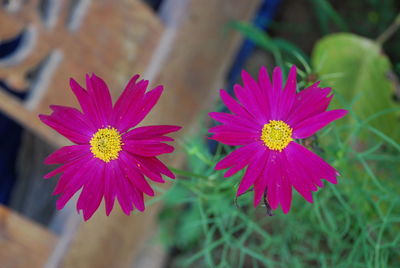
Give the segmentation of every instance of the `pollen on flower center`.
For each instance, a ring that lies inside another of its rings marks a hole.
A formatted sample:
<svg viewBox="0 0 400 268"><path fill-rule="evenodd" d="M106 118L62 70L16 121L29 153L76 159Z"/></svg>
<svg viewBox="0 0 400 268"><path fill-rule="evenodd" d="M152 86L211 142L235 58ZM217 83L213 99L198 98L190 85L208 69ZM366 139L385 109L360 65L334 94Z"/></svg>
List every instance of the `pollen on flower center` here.
<svg viewBox="0 0 400 268"><path fill-rule="evenodd" d="M262 130L261 139L268 148L272 150L282 151L292 140L292 129L289 125L284 122L280 120L270 120L269 123L265 124Z"/></svg>
<svg viewBox="0 0 400 268"><path fill-rule="evenodd" d="M100 129L94 134L90 141L91 148L90 149L94 156L106 162L110 162L112 160L118 159L119 153L122 149L123 142L122 144L121 136L117 129L109 127Z"/></svg>

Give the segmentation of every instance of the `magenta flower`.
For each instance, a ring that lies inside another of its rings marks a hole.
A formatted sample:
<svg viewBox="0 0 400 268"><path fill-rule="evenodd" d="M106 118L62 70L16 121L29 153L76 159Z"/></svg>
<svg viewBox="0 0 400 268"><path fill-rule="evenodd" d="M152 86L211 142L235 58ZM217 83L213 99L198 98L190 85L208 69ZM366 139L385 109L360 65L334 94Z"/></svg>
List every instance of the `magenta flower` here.
<svg viewBox="0 0 400 268"><path fill-rule="evenodd" d="M279 67L274 68L272 84L265 68L260 69L258 83L247 72L243 71L242 78L245 86L235 85L234 92L238 100L233 99L225 90L220 91L221 98L232 114L218 112L210 113L211 117L223 124L209 129L213 134L211 138L227 145L242 146L227 156L216 165L217 170L229 168L224 177L229 177L247 166L246 171L237 191L237 196L244 194L252 185L254 192L254 206L258 205L263 196L273 210L280 204L284 213L288 213L291 207L292 195L292 185L308 202L313 202L312 192L323 186L322 178L336 185L338 172L317 155L296 142L295 140L308 138L329 123L342 117L347 114L347 110L338 110L326 111L333 96L329 96L331 88L319 88L319 82L296 94L296 67L292 66L286 84L282 91L282 73Z"/></svg>
<svg viewBox="0 0 400 268"><path fill-rule="evenodd" d="M113 208L115 199L118 199L120 205L125 214L129 215L135 208L143 212L145 208L143 193L153 197L154 191L146 180L145 176L153 181L163 183L162 174L174 179L174 175L156 156L173 152L174 148L162 142L174 140L164 134L177 131L182 127L164 125L154 126L134 127L143 120L157 102L163 90L161 85L146 93L148 81L144 80L137 82L139 75L134 76L129 82L124 91L114 106L107 86L103 80L93 74L92 77L86 76L86 91L74 80L70 79L70 85L82 108L83 113L74 108L59 106L50 106L53 111L51 115L39 115L42 121L76 144L63 147L52 154L45 160L45 164L62 164L62 166L47 174L44 178L49 178L57 174L62 173L54 194L61 194L56 205L57 209L62 209L74 194L82 188L77 204L77 211L83 210L84 220L88 220L98 208L104 195L106 212L108 216Z"/></svg>

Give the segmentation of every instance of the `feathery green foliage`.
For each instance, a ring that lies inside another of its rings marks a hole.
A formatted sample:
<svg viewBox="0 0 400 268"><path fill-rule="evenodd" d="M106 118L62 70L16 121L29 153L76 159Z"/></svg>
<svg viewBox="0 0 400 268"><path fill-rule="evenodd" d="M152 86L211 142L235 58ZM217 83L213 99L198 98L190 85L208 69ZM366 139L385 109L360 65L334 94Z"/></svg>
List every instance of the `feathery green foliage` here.
<svg viewBox="0 0 400 268"><path fill-rule="evenodd" d="M322 131L318 138L323 149L322 156L342 173L337 186L325 182L325 187L314 193L315 204L308 203L296 193L294 197L292 209L286 216L279 209L273 217L266 216L266 207L252 208L252 191L238 198L238 208L234 201L236 189L244 173L228 178L223 178L223 172L213 170L215 164L233 148L220 144L215 155L211 155L203 136L190 139L185 147L188 164L187 169L191 172L175 170L178 177L172 188L164 195L165 207L160 215L161 233L162 241L179 252L172 267L376 267L400 267L400 255L398 249L400 241L400 181L398 177L400 166L400 146L387 136L372 148L355 148L349 145L348 140L342 140L342 132L350 133L352 138L356 138L360 129L366 128L372 133L371 138L384 134L360 120L357 124L343 125L334 124Z"/></svg>

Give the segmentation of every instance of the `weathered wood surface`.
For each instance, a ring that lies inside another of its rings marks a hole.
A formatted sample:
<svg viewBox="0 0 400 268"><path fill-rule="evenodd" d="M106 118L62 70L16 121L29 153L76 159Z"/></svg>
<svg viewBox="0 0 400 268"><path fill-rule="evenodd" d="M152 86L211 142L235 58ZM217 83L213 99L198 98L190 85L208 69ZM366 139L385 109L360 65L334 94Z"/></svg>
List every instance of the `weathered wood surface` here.
<svg viewBox="0 0 400 268"><path fill-rule="evenodd" d="M119 1L107 0L65 0L49 1L29 0L25 1L13 0L9 6L4 0L0 7L0 42L14 39L23 32L27 33L22 42L23 46L19 47L7 57L0 57L0 81L16 91L30 91L28 98L23 102L0 89L0 109L22 125L56 146L68 144L67 140L40 122L36 116L40 113L48 113L50 104L77 106L77 103L70 90L68 80L73 77L83 84L85 73L95 73L105 79L109 85L113 96L118 96L132 74L144 72L158 43L159 37L163 31L163 25L155 14L141 0L123 0ZM26 174L25 180L34 179L15 189L25 198L11 202L21 210L20 202L25 203L32 197L36 187L43 183L41 173L46 168L32 167L32 174ZM31 251L21 255L14 260L25 264L31 260ZM24 265L15 267L42 267L53 250L53 245L47 251L39 266ZM0 267L3 268L10 256L1 250L0 255ZM32 210L28 210L29 214L33 217L40 215ZM45 241L46 236L42 242L38 237L38 245ZM54 182L47 182L48 186L54 185L55 179ZM0 233L5 230L0 224ZM30 227L26 226L26 232L30 232ZM25 192L27 184L31 187ZM7 246L6 240L2 245ZM104 252L97 252L98 256ZM29 156L33 158L38 154Z"/></svg>
<svg viewBox="0 0 400 268"><path fill-rule="evenodd" d="M120 94L128 78L136 73L142 73L148 64L159 37L163 30L162 24L149 7L139 0L123 0L119 1L107 0L69 0L47 1L30 0L26 1L15 0L7 2L14 3L13 7L5 8L5 3L0 10L0 41L6 42L15 38L23 33L23 40L10 55L0 58L0 80L16 91L25 91L29 89L29 96L23 103L0 89L0 109L22 124L55 144L67 144L66 140L39 122L37 114L42 113L49 113L49 104L70 105L76 106L77 102L69 88L69 78L73 77L82 83L86 73L95 73L105 79L108 83L114 97Z"/></svg>
<svg viewBox="0 0 400 268"><path fill-rule="evenodd" d="M227 25L231 20L245 20L250 18L258 6L259 0L195 0L187 2L187 9L181 22L171 27L178 27L175 37L169 48L162 47L159 49L170 49L164 62L151 62L152 66L159 64L159 69L152 84L163 84L166 89L160 101L146 123L178 124L184 126L186 133L198 120L199 112L212 105L218 93L219 86L223 84L228 68L241 40L239 34L229 29ZM147 208L145 213L139 213L128 217L122 214L119 209L115 210L109 218L104 216L103 208L88 222L80 225L68 250L61 260L61 267L89 268L116 267L120 268L133 267L138 255L143 253L141 244L157 232L155 219L161 203L157 204ZM170 158L168 162L174 164L174 159ZM153 252L146 252L151 257Z"/></svg>
<svg viewBox="0 0 400 268"><path fill-rule="evenodd" d="M20 216L1 205L0 206L0 268L42 268L45 264L52 250L55 246L58 240L56 236L42 227Z"/></svg>
<svg viewBox="0 0 400 268"><path fill-rule="evenodd" d="M43 176L53 170L55 166L44 165L42 161L55 149L42 139L28 131L24 131L22 138L20 149L18 153L17 170L17 179L13 189L9 206L12 210L17 212L34 221L46 226L51 222L53 215L56 210L54 205L57 197L52 194L57 182L56 179L47 180L43 179Z"/></svg>

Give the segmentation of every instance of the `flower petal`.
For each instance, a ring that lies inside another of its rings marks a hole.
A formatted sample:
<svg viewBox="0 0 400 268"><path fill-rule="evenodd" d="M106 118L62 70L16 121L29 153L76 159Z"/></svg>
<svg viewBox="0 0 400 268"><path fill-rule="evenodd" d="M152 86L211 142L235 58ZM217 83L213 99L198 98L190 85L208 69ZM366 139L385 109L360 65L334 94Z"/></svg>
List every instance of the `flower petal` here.
<svg viewBox="0 0 400 268"><path fill-rule="evenodd" d="M126 133L123 137L124 139L141 140L147 140L158 139L159 137L169 133L179 131L182 127L178 126L166 125L157 125L153 126L146 126L140 127L133 129Z"/></svg>
<svg viewBox="0 0 400 268"><path fill-rule="evenodd" d="M38 115L41 121L55 130L59 133L67 138L73 142L79 144L83 144L88 143L91 137L92 132L88 129L87 125L83 125L81 119L75 114L71 113L67 113L63 116L60 116L60 113L54 113L50 115ZM67 119L63 117L66 115Z"/></svg>
<svg viewBox="0 0 400 268"><path fill-rule="evenodd" d="M236 146L237 145L244 145L252 143L260 140L260 135L254 133L248 132L241 132L228 131L224 132L220 132L213 134L213 136L209 138L220 142L224 144Z"/></svg>
<svg viewBox="0 0 400 268"><path fill-rule="evenodd" d="M136 164L135 163L131 163L130 160L126 154L124 153L123 155L122 153L120 157L121 161L121 166L123 171L130 180L134 186L135 186L143 192L150 196L154 196L154 191L146 180L144 176L135 168L131 167Z"/></svg>
<svg viewBox="0 0 400 268"><path fill-rule="evenodd" d="M280 100L283 93L282 86L282 72L280 68L281 67L275 67L273 71L273 76L272 87L270 90L269 94L269 98L271 110L271 114L270 118L274 120L278 119L282 119L279 117L281 116L279 113L280 108L279 107L280 103L279 100Z"/></svg>
<svg viewBox="0 0 400 268"><path fill-rule="evenodd" d="M137 159L142 159L142 163L149 169L153 170L170 178L173 179L175 178L175 175L169 170L167 166L166 166L159 160L155 157L137 157Z"/></svg>
<svg viewBox="0 0 400 268"><path fill-rule="evenodd" d="M100 204L104 194L104 165L100 164L93 167L92 172L85 174L88 176L87 181L84 186L77 203L77 208L78 212L82 209L84 220L86 221L91 218L91 217L98 208Z"/></svg>
<svg viewBox="0 0 400 268"><path fill-rule="evenodd" d="M287 168L285 165L285 155L284 153L280 153L278 158L279 163L277 167L279 171L279 175L277 178L277 182L275 186L276 186L277 196L283 212L286 214L290 211L292 199L292 184L290 179L289 174L286 170Z"/></svg>
<svg viewBox="0 0 400 268"><path fill-rule="evenodd" d="M91 175L88 176L88 174L93 174L94 165L93 164L96 160L93 158L89 160L85 159L81 159L84 160L80 166L79 164L79 170L75 165L74 170L69 169L65 171L65 176L67 176L67 173L71 174L73 173L74 175L66 177L63 181L60 180L54 193L55 194L62 193L56 203L56 209L61 210L70 199L77 191L81 189L84 184L88 181Z"/></svg>
<svg viewBox="0 0 400 268"><path fill-rule="evenodd" d="M311 136L319 130L328 124L333 121L341 118L349 112L346 110L333 110L318 114L303 121L293 126L293 138L298 139L303 139Z"/></svg>
<svg viewBox="0 0 400 268"><path fill-rule="evenodd" d="M247 168L243 178L242 179L238 188L237 195L238 196L246 192L262 174L267 162L269 158L270 152L265 146L263 150L259 150L254 157L254 161L250 162L249 166Z"/></svg>
<svg viewBox="0 0 400 268"><path fill-rule="evenodd" d="M174 151L174 147L167 144L158 142L143 140L128 140L124 142L123 149L131 153L136 155L147 156L157 156L163 154L170 153Z"/></svg>
<svg viewBox="0 0 400 268"><path fill-rule="evenodd" d="M114 175L115 177L114 170L118 167L115 167L116 163L116 161L110 161L104 171L104 195L105 203L106 215L109 216L114 206L115 199L117 194L117 191L114 179Z"/></svg>
<svg viewBox="0 0 400 268"><path fill-rule="evenodd" d="M278 111L279 117L276 118L279 119L286 119L291 110L293 105L294 105L296 97L296 91L297 85L296 78L297 74L295 65L293 65L290 70L284 89L278 104Z"/></svg>
<svg viewBox="0 0 400 268"><path fill-rule="evenodd" d="M262 66L259 71L258 80L258 84L261 91L261 93L268 103L269 111L271 114L272 105L271 107L272 102L271 98L271 94L273 90L273 89L267 70L264 66Z"/></svg>
<svg viewBox="0 0 400 268"><path fill-rule="evenodd" d="M145 157L137 155L133 155L127 152L126 151L126 155L130 163L135 163L135 165L140 172L150 179L156 182L164 183L165 182L161 174L163 174L173 179L175 178L175 175L160 161L155 157Z"/></svg>
<svg viewBox="0 0 400 268"><path fill-rule="evenodd" d="M218 170L229 168L231 168L225 173L224 177L228 177L233 175L246 166L253 160L257 152L266 147L259 143L261 142L257 142L255 143L249 144L239 148L230 153L230 154L216 164L215 169Z"/></svg>
<svg viewBox="0 0 400 268"><path fill-rule="evenodd" d="M259 131L262 127L261 125L255 122L243 117L230 114L221 112L213 112L209 113L209 116L215 120L224 124L225 125L230 127L234 129L239 127L251 130L252 131Z"/></svg>
<svg viewBox="0 0 400 268"><path fill-rule="evenodd" d="M116 169L116 173L120 182L117 183L118 187L117 192L117 197L120 204L125 214L129 215L132 210L134 210L134 206L140 211L144 211L145 207L144 204L144 200L143 193L136 188L132 182L123 171L120 161L118 164L119 168Z"/></svg>
<svg viewBox="0 0 400 268"><path fill-rule="evenodd" d="M88 153L81 156L80 157L73 160L44 175L44 178L50 178L62 172L70 170L75 170L79 169L79 166L92 159L93 159L93 155L88 152Z"/></svg>
<svg viewBox="0 0 400 268"><path fill-rule="evenodd" d="M137 82L139 75L134 75L128 83L123 92L115 104L112 122L113 125L119 126L121 121L124 119L128 111L133 107L137 107L143 99L149 82L146 80L142 80Z"/></svg>
<svg viewBox="0 0 400 268"><path fill-rule="evenodd" d="M161 95L163 90L163 86L159 86L146 93L142 101L137 104L139 105L132 107L126 107L127 110L125 116L120 119L117 126L120 131L124 132L135 126L142 121L145 117L151 110L158 101Z"/></svg>
<svg viewBox="0 0 400 268"><path fill-rule="evenodd" d="M121 207L123 211L126 215L130 215L131 211L134 210L132 199L132 187L128 179L121 169L121 168L117 161L115 166L114 173L114 182L116 186L116 196Z"/></svg>
<svg viewBox="0 0 400 268"><path fill-rule="evenodd" d="M101 126L101 121L97 114L94 104L87 91L78 84L74 79L70 78L70 86L73 92L77 98L84 114L88 117L87 118L91 119L95 128L100 128Z"/></svg>
<svg viewBox="0 0 400 268"><path fill-rule="evenodd" d="M300 145L292 141L287 148L287 156L289 162L297 163L296 167L302 167L308 171L308 175L315 174L311 178L314 184L321 185L317 180L320 180L322 178L334 184L338 183L336 178L340 174L332 167L316 154L307 149L301 145ZM297 160L300 162L295 162Z"/></svg>
<svg viewBox="0 0 400 268"><path fill-rule="evenodd" d="M247 110L225 91L226 90L221 89L220 92L220 96L222 100L228 109L233 113L239 116L244 117L248 119L253 119L253 117Z"/></svg>
<svg viewBox="0 0 400 268"><path fill-rule="evenodd" d="M63 172L52 194L55 195L61 194L65 191L66 187L70 184L75 184L75 182L73 180L78 173L79 173L79 170L70 170Z"/></svg>
<svg viewBox="0 0 400 268"><path fill-rule="evenodd" d="M262 198L265 194L267 190L267 186L269 185L270 181L275 181L276 179L275 168L276 170L276 161L277 155L276 157L277 152L271 150L269 153L268 157L265 161L263 170L259 177L255 179L254 186L254 200L253 204L255 208L258 205ZM273 208L274 209L277 207Z"/></svg>
<svg viewBox="0 0 400 268"><path fill-rule="evenodd" d="M226 133L240 132L243 133L250 132L252 135L260 137L261 135L261 127L257 129L252 129L244 127L237 125L232 125L229 124L225 125L219 125L209 128L208 132L213 133L221 133L219 132Z"/></svg>
<svg viewBox="0 0 400 268"><path fill-rule="evenodd" d="M94 74L90 78L89 75L86 75L86 79L87 91L92 101L94 109L97 115L97 119L100 120L101 126L103 128L109 126L111 123L110 119L112 114L112 101L110 93L108 88L105 82Z"/></svg>
<svg viewBox="0 0 400 268"><path fill-rule="evenodd" d="M254 188L255 193L254 196L254 206L257 206L266 192L268 202L272 209L276 209L280 203L282 209L285 214L289 212L291 206L292 196L292 187L288 176L284 169L283 163L282 159L283 153L275 151L271 151L270 156L266 165L263 173L260 177L256 182Z"/></svg>
<svg viewBox="0 0 400 268"><path fill-rule="evenodd" d="M96 129L94 126L87 117L78 110L74 108L56 105L50 105L49 107L51 108L53 112L51 116L69 125L73 125L73 127L77 129L78 132L84 133L88 135L91 135Z"/></svg>
<svg viewBox="0 0 400 268"><path fill-rule="evenodd" d="M133 187L133 192L132 199L135 206L139 211L144 211L145 209L144 199L143 192L139 191L136 187Z"/></svg>
<svg viewBox="0 0 400 268"><path fill-rule="evenodd" d="M73 145L69 146L66 146L59 149L47 157L44 161L45 164L63 164L69 162L78 158L89 152L90 152L90 145Z"/></svg>
<svg viewBox="0 0 400 268"><path fill-rule="evenodd" d="M285 171L290 181L293 186L307 201L311 203L313 202L312 191L317 190L312 180L314 174L310 174L301 161L301 159L298 159L296 154L293 154L292 143L284 150L284 154L282 157L282 164L285 168Z"/></svg>
<svg viewBox="0 0 400 268"><path fill-rule="evenodd" d="M327 109L330 102L333 96L328 97L331 91L331 88L319 88L318 86L319 82L318 82L297 94L295 102L289 114L286 118L286 120L290 125L294 125L308 118L323 112Z"/></svg>
<svg viewBox="0 0 400 268"><path fill-rule="evenodd" d="M258 123L262 124L266 122L268 118L268 114L262 111L260 106L255 98L249 93L249 89L247 89L241 86L236 84L235 86L234 84L234 91L235 95L238 99L242 105L252 116Z"/></svg>
<svg viewBox="0 0 400 268"><path fill-rule="evenodd" d="M242 72L242 77L243 83L248 95L255 100L255 105L256 105L258 109L257 109L263 116L262 120L265 120L270 117L270 104L268 99L266 95L262 94L264 93L263 91L255 80L244 70Z"/></svg>

